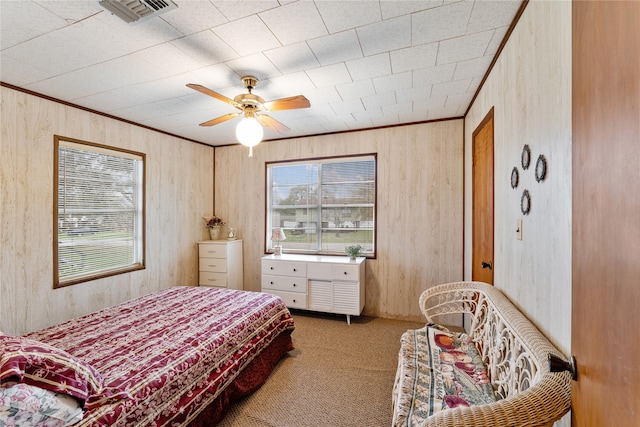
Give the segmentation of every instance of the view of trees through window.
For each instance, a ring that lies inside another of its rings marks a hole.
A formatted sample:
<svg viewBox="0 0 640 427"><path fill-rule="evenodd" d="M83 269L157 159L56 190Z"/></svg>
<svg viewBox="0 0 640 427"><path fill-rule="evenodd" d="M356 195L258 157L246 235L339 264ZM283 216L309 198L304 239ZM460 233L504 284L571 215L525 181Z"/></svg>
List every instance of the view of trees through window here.
<svg viewBox="0 0 640 427"><path fill-rule="evenodd" d="M142 253L142 200L142 158L138 155L116 151L110 151L104 148L65 141L59 141L57 161L57 215L55 220L57 227L57 275L55 285L75 283L108 274L140 268L143 264Z"/></svg>
<svg viewBox="0 0 640 427"><path fill-rule="evenodd" d="M344 247L352 245L362 245L364 254L373 254L375 238L376 161L374 154L355 158L343 158L301 163L272 164L268 166L269 176L267 248L276 243L269 241L273 227L281 227L284 231L287 240L279 242L285 251L306 253L344 253Z"/></svg>

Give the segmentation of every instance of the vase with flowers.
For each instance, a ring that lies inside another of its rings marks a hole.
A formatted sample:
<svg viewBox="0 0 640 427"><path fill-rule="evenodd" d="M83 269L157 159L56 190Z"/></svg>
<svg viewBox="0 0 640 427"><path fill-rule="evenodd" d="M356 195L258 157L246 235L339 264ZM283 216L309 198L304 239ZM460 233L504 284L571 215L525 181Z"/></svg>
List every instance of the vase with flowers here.
<svg viewBox="0 0 640 427"><path fill-rule="evenodd" d="M220 233L222 228L225 224L222 219L214 215L215 216L209 217L202 217L206 222L206 226L209 230L211 240L220 240Z"/></svg>

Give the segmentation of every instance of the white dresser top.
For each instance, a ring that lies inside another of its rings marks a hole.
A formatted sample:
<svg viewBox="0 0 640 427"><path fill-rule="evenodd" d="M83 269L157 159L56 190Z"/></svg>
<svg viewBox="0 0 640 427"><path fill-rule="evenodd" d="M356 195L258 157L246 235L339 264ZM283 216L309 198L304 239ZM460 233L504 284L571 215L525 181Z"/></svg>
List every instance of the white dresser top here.
<svg viewBox="0 0 640 427"><path fill-rule="evenodd" d="M285 254L279 255L266 255L261 259L266 260L307 262L331 263L338 264L362 264L366 259L366 257L358 257L353 261L347 256L315 255Z"/></svg>

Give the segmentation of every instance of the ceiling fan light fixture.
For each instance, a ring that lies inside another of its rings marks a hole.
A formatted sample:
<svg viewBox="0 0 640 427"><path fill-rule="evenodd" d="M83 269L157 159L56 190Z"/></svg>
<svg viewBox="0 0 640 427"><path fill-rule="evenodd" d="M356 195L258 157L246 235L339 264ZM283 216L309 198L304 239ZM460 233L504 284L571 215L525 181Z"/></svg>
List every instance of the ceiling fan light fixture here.
<svg viewBox="0 0 640 427"><path fill-rule="evenodd" d="M263 129L261 124L257 121L255 117L243 117L236 127L236 138L241 144L251 148L257 145L262 141L263 135Z"/></svg>

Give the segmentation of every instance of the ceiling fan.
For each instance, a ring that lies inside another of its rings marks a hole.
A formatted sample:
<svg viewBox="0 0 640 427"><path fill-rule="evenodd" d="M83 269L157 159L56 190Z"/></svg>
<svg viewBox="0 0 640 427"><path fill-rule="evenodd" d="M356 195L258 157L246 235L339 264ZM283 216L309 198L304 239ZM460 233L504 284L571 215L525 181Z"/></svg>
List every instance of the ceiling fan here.
<svg viewBox="0 0 640 427"><path fill-rule="evenodd" d="M232 105L240 111L228 114L200 123L200 126L212 126L243 115L243 119L236 128L236 136L240 143L250 147L250 157L252 153L252 147L256 145L262 140L263 132L261 125L280 133L285 133L291 129L269 116L264 112L306 108L310 108L310 102L305 96L301 95L266 102L260 97L251 92L258 85L258 79L253 76L245 76L240 79L249 93L241 94L232 99L198 84L187 84L186 86L207 95Z"/></svg>

